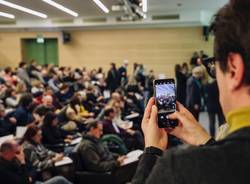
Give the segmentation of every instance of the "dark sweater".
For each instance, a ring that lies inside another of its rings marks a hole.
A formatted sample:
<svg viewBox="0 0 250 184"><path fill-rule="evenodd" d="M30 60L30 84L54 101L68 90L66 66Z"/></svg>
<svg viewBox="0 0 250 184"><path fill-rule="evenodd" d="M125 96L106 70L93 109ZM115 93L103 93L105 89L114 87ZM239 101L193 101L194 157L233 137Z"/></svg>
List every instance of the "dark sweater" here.
<svg viewBox="0 0 250 184"><path fill-rule="evenodd" d="M22 165L15 161L9 162L11 161L7 161L0 157L0 183L3 184L29 184L29 178L27 169L25 165Z"/></svg>
<svg viewBox="0 0 250 184"><path fill-rule="evenodd" d="M62 132L61 132L59 127L55 126L43 126L42 129L42 142L45 144L53 145L54 144L63 144L65 143L64 140L65 137Z"/></svg>
<svg viewBox="0 0 250 184"><path fill-rule="evenodd" d="M249 172L250 168L250 128L243 128L231 134L225 139L221 141L215 142L213 144L182 150L167 150L162 157L151 154L144 154L141 159L138 166L137 171L133 179L132 184L140 184L144 183L151 184L182 184L186 183L195 184L250 184L250 178Z"/></svg>

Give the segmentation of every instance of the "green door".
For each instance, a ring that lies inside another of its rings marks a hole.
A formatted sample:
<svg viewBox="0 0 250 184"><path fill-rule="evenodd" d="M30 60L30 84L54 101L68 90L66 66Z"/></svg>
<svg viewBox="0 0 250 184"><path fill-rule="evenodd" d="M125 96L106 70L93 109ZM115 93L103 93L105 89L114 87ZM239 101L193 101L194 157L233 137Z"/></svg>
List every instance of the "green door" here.
<svg viewBox="0 0 250 184"><path fill-rule="evenodd" d="M46 39L45 38L44 43L37 43L36 39L24 39L23 42L23 60L25 61L29 61L33 59L34 59L38 62L37 63L42 65L47 64L51 64L58 65L58 50L57 39Z"/></svg>
<svg viewBox="0 0 250 184"><path fill-rule="evenodd" d="M58 50L57 39L46 39L45 42L45 50L46 58L45 56L46 60L46 64L49 64L58 65Z"/></svg>

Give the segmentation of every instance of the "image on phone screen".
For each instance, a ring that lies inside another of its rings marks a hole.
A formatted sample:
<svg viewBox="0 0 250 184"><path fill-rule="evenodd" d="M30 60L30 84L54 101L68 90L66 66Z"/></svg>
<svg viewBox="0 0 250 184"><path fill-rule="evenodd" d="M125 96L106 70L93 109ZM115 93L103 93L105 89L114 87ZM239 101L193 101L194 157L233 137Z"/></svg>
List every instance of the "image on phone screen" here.
<svg viewBox="0 0 250 184"><path fill-rule="evenodd" d="M174 112L176 108L176 101L175 88L175 84L173 83L167 82L163 82L159 84L158 83L155 87L156 93L156 104L158 108L158 113L166 113L168 114Z"/></svg>

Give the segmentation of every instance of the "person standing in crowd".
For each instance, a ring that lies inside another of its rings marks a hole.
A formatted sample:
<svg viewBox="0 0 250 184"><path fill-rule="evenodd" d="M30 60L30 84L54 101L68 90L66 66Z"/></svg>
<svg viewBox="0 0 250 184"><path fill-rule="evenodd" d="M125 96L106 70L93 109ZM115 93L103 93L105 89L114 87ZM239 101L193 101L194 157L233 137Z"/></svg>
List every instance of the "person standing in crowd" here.
<svg viewBox="0 0 250 184"><path fill-rule="evenodd" d="M31 87L31 80L28 74L27 69L27 64L25 62L21 62L20 61L19 66L17 70L17 76L29 87Z"/></svg>
<svg viewBox="0 0 250 184"><path fill-rule="evenodd" d="M187 77L182 73L182 69L180 65L178 64L176 65L175 66L175 72L177 89L177 99L180 103L184 104L186 100L186 87Z"/></svg>
<svg viewBox="0 0 250 184"><path fill-rule="evenodd" d="M179 103L177 103L177 111L170 115L168 119L177 119L179 122L179 126L168 132L164 129L158 128L157 121L157 108L154 104L154 97L150 100L144 114L142 122L142 128L144 133L146 146L145 151L141 158L135 175L131 184L161 184L165 183L172 184L190 183L195 184L233 184L237 183L244 184L248 184L250 180L249 170L250 168L250 109L250 72L249 74L250 66L249 64L250 50L249 44L250 40L250 15L249 11L250 7L250 0L230 0L224 7L219 10L214 19L211 28L215 36L214 50L215 58L211 59L211 65L215 66L221 105L224 113L227 117L227 122L229 126L229 130L227 135L222 141L214 141L205 130L195 119L189 111ZM186 149L178 149L166 150L168 143L168 133L172 134L193 146ZM214 68L209 66L208 71Z"/></svg>
<svg viewBox="0 0 250 184"><path fill-rule="evenodd" d="M144 87L145 85L145 72L143 64L138 64L134 72L134 75L136 80L140 85L140 86Z"/></svg>
<svg viewBox="0 0 250 184"><path fill-rule="evenodd" d="M125 86L128 82L128 76L127 72L128 64L129 64L128 60L124 60L123 64L118 70L120 77L120 82L121 86L125 87Z"/></svg>
<svg viewBox="0 0 250 184"><path fill-rule="evenodd" d="M213 138L215 135L216 116L217 114L218 119L219 126L220 126L225 123L225 119L219 102L219 93L217 83L215 79L213 82L209 83L205 86L205 95L207 104L207 108L209 119L209 124L210 134Z"/></svg>
<svg viewBox="0 0 250 184"><path fill-rule="evenodd" d="M0 147L0 177L1 183L8 184L61 184L71 184L71 182L70 182L63 177L59 176L51 178L51 179L44 182L40 182L33 179L35 179L30 174L28 165L26 162L24 153L22 148L16 141L12 140L8 140L8 141L3 142Z"/></svg>
<svg viewBox="0 0 250 184"><path fill-rule="evenodd" d="M197 67L197 58L199 57L198 52L194 52L192 57L190 61L190 65L192 66L193 69L196 65Z"/></svg>
<svg viewBox="0 0 250 184"><path fill-rule="evenodd" d="M107 88L112 92L114 92L120 85L119 79L120 80L119 72L117 71L115 63L111 63L111 67L109 71L108 70L107 80L106 78Z"/></svg>
<svg viewBox="0 0 250 184"><path fill-rule="evenodd" d="M199 115L201 106L201 86L202 88L200 81L199 81L200 79L203 75L203 69L200 67L195 67L192 71L192 76L188 78L187 82L186 91L187 96L186 97L186 105L187 107L197 120L199 119Z"/></svg>
<svg viewBox="0 0 250 184"><path fill-rule="evenodd" d="M185 62L184 62L181 67L182 69L182 73L187 77L191 76L190 75L190 72L188 64Z"/></svg>
<svg viewBox="0 0 250 184"><path fill-rule="evenodd" d="M79 145L77 149L77 151L80 155L80 156L84 170L88 171L99 172L103 172L112 171L118 168L123 162L125 158L125 156L120 156L117 154L112 153L104 146L102 142L100 142L100 139L103 133L102 128L103 130L103 128L102 124L97 122L98 121L92 121L87 124L86 129L86 134L83 135L82 140Z"/></svg>
<svg viewBox="0 0 250 184"><path fill-rule="evenodd" d="M205 54L203 50L200 50L199 55L200 58L203 59L207 58L208 56L209 55Z"/></svg>

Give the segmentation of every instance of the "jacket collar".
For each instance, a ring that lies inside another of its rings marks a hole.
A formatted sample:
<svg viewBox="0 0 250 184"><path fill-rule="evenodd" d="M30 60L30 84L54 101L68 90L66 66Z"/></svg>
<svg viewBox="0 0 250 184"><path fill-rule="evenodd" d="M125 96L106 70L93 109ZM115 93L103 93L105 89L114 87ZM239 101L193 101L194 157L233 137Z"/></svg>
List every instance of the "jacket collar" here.
<svg viewBox="0 0 250 184"><path fill-rule="evenodd" d="M244 127L246 128L242 128L235 131L229 134L226 138L222 140L222 142L225 141L250 141L250 127Z"/></svg>
<svg viewBox="0 0 250 184"><path fill-rule="evenodd" d="M82 138L84 139L91 140L89 141L97 143L100 141L98 139L92 136L87 134L83 134Z"/></svg>
<svg viewBox="0 0 250 184"><path fill-rule="evenodd" d="M229 134L234 132L242 128L249 127L250 127L250 107L244 107L236 110L232 111L228 113L226 118L229 125Z"/></svg>

